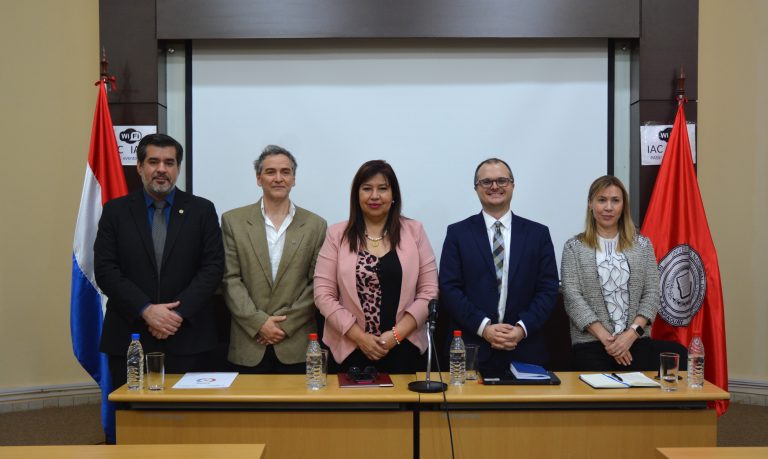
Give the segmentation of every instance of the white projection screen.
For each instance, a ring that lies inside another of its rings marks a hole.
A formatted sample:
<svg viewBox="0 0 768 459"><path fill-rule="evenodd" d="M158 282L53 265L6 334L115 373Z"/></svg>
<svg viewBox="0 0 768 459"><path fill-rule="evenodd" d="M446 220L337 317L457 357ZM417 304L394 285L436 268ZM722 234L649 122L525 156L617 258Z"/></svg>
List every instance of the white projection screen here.
<svg viewBox="0 0 768 459"><path fill-rule="evenodd" d="M405 215L423 222L438 260L447 226L481 210L472 182L474 168L487 157L499 157L510 163L516 180L512 212L549 226L559 264L563 243L583 227L588 185L607 171L608 119L608 52L605 40L566 40L485 42L447 41L407 41L358 41L236 42L194 41L192 59L193 193L213 200L219 213L254 202L261 196L251 164L266 144L277 144L291 151L298 160L297 183L291 195L295 204L322 215L330 224L347 219L351 179L360 165L369 159L384 159L392 165L400 181Z"/></svg>

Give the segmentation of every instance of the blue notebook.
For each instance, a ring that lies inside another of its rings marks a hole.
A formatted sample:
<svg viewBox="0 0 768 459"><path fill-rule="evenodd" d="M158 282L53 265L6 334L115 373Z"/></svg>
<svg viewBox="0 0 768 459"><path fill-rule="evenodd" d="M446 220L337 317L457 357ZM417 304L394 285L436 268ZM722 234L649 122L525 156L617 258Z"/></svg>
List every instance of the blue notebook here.
<svg viewBox="0 0 768 459"><path fill-rule="evenodd" d="M517 379L532 380L545 380L552 379L548 371L541 366L533 364L513 361L510 365L510 371Z"/></svg>
<svg viewBox="0 0 768 459"><path fill-rule="evenodd" d="M508 370L498 371L481 370L482 384L487 385L560 385L561 381L553 372L549 371L538 365L530 364L519 362L513 362ZM512 369L523 377L518 377L513 373Z"/></svg>

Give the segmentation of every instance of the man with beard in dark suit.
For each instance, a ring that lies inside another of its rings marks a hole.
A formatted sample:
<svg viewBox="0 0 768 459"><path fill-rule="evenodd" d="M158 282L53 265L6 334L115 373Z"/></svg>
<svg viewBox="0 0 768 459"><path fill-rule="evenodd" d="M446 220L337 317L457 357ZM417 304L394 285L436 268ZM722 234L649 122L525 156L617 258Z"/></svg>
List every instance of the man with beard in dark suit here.
<svg viewBox="0 0 768 459"><path fill-rule="evenodd" d="M137 148L137 170L144 186L141 190L110 201L104 206L94 247L94 265L97 284L108 297L101 339L100 350L108 355L113 389L126 383L126 354L132 333L140 333L144 352L164 352L166 373L212 370L209 357L218 343L211 297L221 282L224 269L224 255L220 228L214 205L209 201L175 188L183 153L181 145L171 137L163 134L154 134L143 137Z"/></svg>

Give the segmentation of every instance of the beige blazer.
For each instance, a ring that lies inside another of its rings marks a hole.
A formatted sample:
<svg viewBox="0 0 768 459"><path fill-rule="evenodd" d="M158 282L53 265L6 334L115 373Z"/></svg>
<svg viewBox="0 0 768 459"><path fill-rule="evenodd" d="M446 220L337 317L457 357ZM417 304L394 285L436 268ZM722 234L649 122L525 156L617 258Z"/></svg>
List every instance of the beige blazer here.
<svg viewBox="0 0 768 459"><path fill-rule="evenodd" d="M284 365L304 362L309 333L316 331L315 308L313 296L313 276L318 253L323 243L327 226L324 219L308 211L296 206L296 213L285 234L285 246L274 282L266 239L265 221L261 211L261 200L254 204L229 211L222 216L222 229L224 242L226 267L223 282L224 298L232 316L228 360L234 363L245 366L257 366L262 360L266 347L255 342L258 332L269 316L286 315L287 319L279 324L288 335L284 340L274 346L277 357Z"/></svg>

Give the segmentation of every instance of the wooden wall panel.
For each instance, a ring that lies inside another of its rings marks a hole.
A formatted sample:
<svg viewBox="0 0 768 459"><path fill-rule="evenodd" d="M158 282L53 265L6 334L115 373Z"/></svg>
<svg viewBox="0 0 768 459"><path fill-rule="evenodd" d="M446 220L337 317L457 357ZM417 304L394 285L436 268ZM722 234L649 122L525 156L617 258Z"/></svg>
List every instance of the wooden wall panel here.
<svg viewBox="0 0 768 459"><path fill-rule="evenodd" d="M307 0L281 1L259 0L158 0L158 39L302 38L402 38L425 37L504 38L639 37L640 4L638 0L472 0L388 0Z"/></svg>
<svg viewBox="0 0 768 459"><path fill-rule="evenodd" d="M641 35L633 54L631 90L632 106L630 116L632 141L631 146L631 178L632 213L636 224L641 225L652 193L659 166L641 166L639 129L646 121L673 124L677 106L674 100L675 82L682 66L686 71L686 96L690 101L686 107L687 121L697 121L696 101L698 92L698 0L642 0Z"/></svg>

